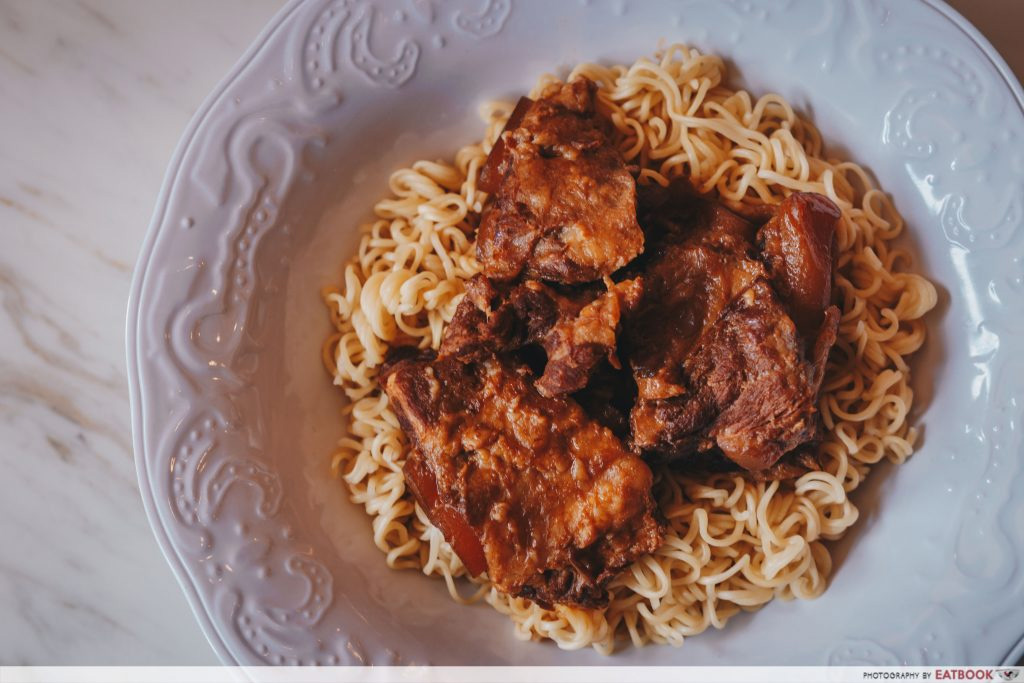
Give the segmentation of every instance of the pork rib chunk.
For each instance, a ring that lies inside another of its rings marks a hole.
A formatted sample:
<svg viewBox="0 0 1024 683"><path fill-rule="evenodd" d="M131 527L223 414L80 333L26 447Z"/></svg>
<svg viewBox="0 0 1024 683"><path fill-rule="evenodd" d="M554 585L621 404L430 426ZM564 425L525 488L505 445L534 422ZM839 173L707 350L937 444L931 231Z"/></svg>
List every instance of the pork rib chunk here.
<svg viewBox="0 0 1024 683"><path fill-rule="evenodd" d="M805 360L796 328L766 281L759 280L728 306L685 358L682 371L686 386L684 392L665 399L639 400L631 415L634 442L639 448L677 457L715 448L747 470L763 470L773 466L784 453L818 437L817 395L822 377L818 366ZM833 339L838 318L830 308L829 327L821 336Z"/></svg>
<svg viewBox="0 0 1024 683"><path fill-rule="evenodd" d="M624 346L638 387L638 399L631 413L632 444L639 449L672 460L691 458L696 466L710 453L719 453L745 469L765 473L787 452L818 438L820 430L816 404L828 352L834 342L838 323L838 308L807 305L809 290L820 299L821 282L797 291L790 287L784 300L772 285L792 272L777 261L767 268L753 244L755 226L718 204L679 187L647 192L641 213L650 249L635 269L644 277L645 293L636 313L625 324ZM771 220L760 232L767 243L780 231ZM814 328L798 329L789 311L801 311L801 320ZM785 235L792 243L793 226L787 226Z"/></svg>
<svg viewBox="0 0 1024 683"><path fill-rule="evenodd" d="M668 188L645 188L642 215L647 236L648 250L631 269L643 278L644 293L636 309L627 316L623 328L624 351L634 374L641 400L667 399L687 392L687 384L683 364L695 346L733 300L767 274L763 264L754 257L751 241L755 231L754 226L717 203L694 193L684 181L676 181Z"/></svg>
<svg viewBox="0 0 1024 683"><path fill-rule="evenodd" d="M597 280L626 265L643 250L643 234L636 220L636 184L617 148L611 143L607 122L597 115L594 100L596 85L587 79L579 78L567 84L550 86L524 113L518 127L502 133L499 162L489 165L484 184L498 188L482 217L477 236L477 253L486 276L494 280L513 280L520 276L563 283L578 283Z"/></svg>
<svg viewBox="0 0 1024 683"><path fill-rule="evenodd" d="M652 475L646 464L606 429L587 417L572 399L542 397L534 388L529 369L511 360L491 354L464 361L453 357L433 358L429 355L401 360L383 371L383 387L414 447L405 466L406 480L431 519L445 534L472 574L485 570L498 588L508 594L529 598L546 607L556 603L595 607L607 603L606 586L613 576L638 557L659 547L663 533L651 495Z"/></svg>
<svg viewBox="0 0 1024 683"><path fill-rule="evenodd" d="M529 344L539 344L547 354L544 369L535 386L543 396L554 396L578 391L586 385L596 366L604 360L617 364L617 337L622 313L636 307L643 288L639 280L628 280L605 287L601 285L559 290L532 279L513 286L492 283L479 274L467 283L466 294L444 334L440 350L442 356L472 357L479 354L518 349Z"/></svg>

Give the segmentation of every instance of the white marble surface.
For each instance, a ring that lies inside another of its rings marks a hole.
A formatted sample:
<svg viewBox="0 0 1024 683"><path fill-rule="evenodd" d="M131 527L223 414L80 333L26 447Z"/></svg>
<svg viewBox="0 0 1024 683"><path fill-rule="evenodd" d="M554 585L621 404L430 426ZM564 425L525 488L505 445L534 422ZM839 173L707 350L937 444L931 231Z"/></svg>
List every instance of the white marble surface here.
<svg viewBox="0 0 1024 683"><path fill-rule="evenodd" d="M0 447L0 664L130 663L207 664L217 663L148 527L139 495L131 449L124 344L125 311L131 273L172 151L193 112L279 7L280 1L193 0L166 2L4 2L0 9Z"/></svg>
<svg viewBox="0 0 1024 683"><path fill-rule="evenodd" d="M0 0L0 443L0 664L213 664L215 660L151 534L140 502L131 452L124 352L124 317L131 270L174 145L193 112L282 2L278 0L199 0L48 2ZM1024 22L1024 2L1017 0L959 0L953 3L993 39L1019 74L1024 65L1024 48L1008 29Z"/></svg>

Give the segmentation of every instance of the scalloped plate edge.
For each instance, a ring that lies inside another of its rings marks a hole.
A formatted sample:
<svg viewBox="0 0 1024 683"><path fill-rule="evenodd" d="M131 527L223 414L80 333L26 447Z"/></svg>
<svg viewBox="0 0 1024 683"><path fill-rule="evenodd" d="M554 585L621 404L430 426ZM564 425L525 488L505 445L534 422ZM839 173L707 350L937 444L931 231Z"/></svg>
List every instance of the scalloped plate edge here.
<svg viewBox="0 0 1024 683"><path fill-rule="evenodd" d="M253 41L242 56L206 98L191 119L176 147L159 192L156 206L134 269L129 294L126 319L126 350L134 457L142 500L147 517L162 553L170 565L204 634L218 657L224 664L237 666L242 664L228 646L184 567L183 562L170 540L168 532L156 509L155 497L145 459L144 425L142 408L144 399L139 363L138 332L140 321L139 302L160 228L166 218L171 192L182 172L182 163L208 116L223 96L228 87L248 68L270 39L302 4L302 0L290 0L274 16Z"/></svg>

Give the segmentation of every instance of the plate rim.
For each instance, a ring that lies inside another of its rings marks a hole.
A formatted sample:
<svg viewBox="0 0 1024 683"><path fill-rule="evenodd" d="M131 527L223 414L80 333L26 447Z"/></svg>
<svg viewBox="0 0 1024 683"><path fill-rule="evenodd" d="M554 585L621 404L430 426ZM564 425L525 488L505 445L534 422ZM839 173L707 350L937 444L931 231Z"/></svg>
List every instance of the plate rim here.
<svg viewBox="0 0 1024 683"><path fill-rule="evenodd" d="M130 285L126 317L126 346L133 453L140 492L147 519L163 555L185 595L189 606L209 644L223 664L237 666L242 664L228 646L216 625L208 608L203 602L180 557L157 510L145 456L143 401L139 363L138 334L141 323L139 301L161 226L164 222L173 188L181 175L184 157L196 141L198 132L226 91L249 66L267 43L297 8L303 4L303 0L289 0L262 29L224 77L218 83L194 113L178 141L163 179L151 220L137 258Z"/></svg>

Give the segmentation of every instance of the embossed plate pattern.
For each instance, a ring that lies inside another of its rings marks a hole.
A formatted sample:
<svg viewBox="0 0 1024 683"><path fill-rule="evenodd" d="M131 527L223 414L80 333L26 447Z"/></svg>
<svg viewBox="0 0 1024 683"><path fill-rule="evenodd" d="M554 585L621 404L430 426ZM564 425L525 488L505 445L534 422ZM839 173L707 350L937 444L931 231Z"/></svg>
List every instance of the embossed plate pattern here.
<svg viewBox="0 0 1024 683"><path fill-rule="evenodd" d="M136 270L128 316L128 347L136 457L142 493L154 530L215 650L229 663L799 664L998 663L1024 631L1024 484L1021 465L1024 362L1024 146L1023 96L1005 65L973 28L937 0L732 0L545 2L521 0L338 0L289 3L197 114L175 154ZM942 294L927 347L916 360L917 417L925 438L919 452L902 468L880 467L856 497L863 518L834 552L837 566L828 592L815 602L776 603L673 648L624 649L613 658L514 640L509 622L485 606L466 608L450 602L441 582L385 568L365 517L327 472L328 456L340 433L339 398L320 368L319 347L328 327L317 290L334 280L390 170L418 158L444 158L482 133L475 109L485 99L516 96L541 73L585 60L628 61L652 51L658 40L684 41L730 59L736 82L757 92L778 91L813 116L835 151L871 168L909 222L908 241Z"/></svg>

